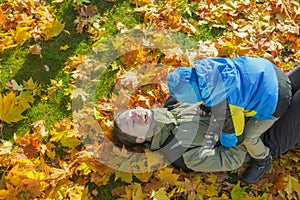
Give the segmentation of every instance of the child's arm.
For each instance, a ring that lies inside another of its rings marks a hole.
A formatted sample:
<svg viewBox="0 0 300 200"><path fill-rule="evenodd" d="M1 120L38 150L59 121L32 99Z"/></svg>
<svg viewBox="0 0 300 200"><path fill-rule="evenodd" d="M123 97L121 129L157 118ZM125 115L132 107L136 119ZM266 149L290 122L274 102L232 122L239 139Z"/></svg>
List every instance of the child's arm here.
<svg viewBox="0 0 300 200"><path fill-rule="evenodd" d="M168 76L168 85L170 93L171 96L175 97L178 101L188 103L196 103L201 101L202 100L199 89L195 68L185 67L180 67L175 70L175 71L170 73Z"/></svg>
<svg viewBox="0 0 300 200"><path fill-rule="evenodd" d="M245 122L245 118L243 110L238 107L233 106L227 103L227 99L219 104L211 108L212 117L214 117L221 129L220 137L219 139L221 144L226 147L231 147L235 146L239 143L241 143L243 139L243 135L242 135L244 128Z"/></svg>

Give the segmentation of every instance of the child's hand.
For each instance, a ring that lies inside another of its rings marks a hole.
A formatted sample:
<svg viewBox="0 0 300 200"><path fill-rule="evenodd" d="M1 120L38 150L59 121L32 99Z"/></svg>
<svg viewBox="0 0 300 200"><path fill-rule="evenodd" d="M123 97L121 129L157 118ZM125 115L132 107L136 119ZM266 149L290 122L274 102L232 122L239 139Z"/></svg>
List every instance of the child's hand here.
<svg viewBox="0 0 300 200"><path fill-rule="evenodd" d="M174 71L170 73L169 74L167 78L169 91L171 96L175 97L178 101L193 104L191 103L196 103L202 101L202 98L200 93L198 84L197 79L197 75L195 69L196 68L184 67L179 67Z"/></svg>
<svg viewBox="0 0 300 200"><path fill-rule="evenodd" d="M200 116L204 117L209 116L211 116L211 108L209 107L207 107L203 104L201 104L198 109L198 114L199 112Z"/></svg>

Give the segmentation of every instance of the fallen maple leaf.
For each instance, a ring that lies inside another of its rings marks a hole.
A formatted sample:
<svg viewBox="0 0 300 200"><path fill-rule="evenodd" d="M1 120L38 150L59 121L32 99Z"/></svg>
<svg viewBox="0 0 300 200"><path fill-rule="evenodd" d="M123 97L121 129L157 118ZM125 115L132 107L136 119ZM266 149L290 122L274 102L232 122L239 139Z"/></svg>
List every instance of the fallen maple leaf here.
<svg viewBox="0 0 300 200"><path fill-rule="evenodd" d="M0 95L0 120L4 121L8 123L16 122L21 120L25 118L22 114L24 111L30 107L29 104L20 104L20 100L22 100L22 98L21 98L12 92L8 93L10 94L4 95ZM27 101L24 102L27 103Z"/></svg>
<svg viewBox="0 0 300 200"><path fill-rule="evenodd" d="M178 180L179 176L178 174L173 173L173 168L167 167L166 168L159 171L158 172L156 176L159 180L163 182L166 186L172 185Z"/></svg>
<svg viewBox="0 0 300 200"><path fill-rule="evenodd" d="M42 49L42 48L39 44L35 44L29 47L29 51L31 54L40 55L41 55Z"/></svg>
<svg viewBox="0 0 300 200"><path fill-rule="evenodd" d="M169 200L169 197L167 195L166 189L165 187L161 187L163 188L159 188L157 191L153 191L151 195L151 198L153 198L153 200Z"/></svg>
<svg viewBox="0 0 300 200"><path fill-rule="evenodd" d="M8 154L11 153L12 147L12 143L10 141L2 140L1 139L0 150L0 155Z"/></svg>
<svg viewBox="0 0 300 200"><path fill-rule="evenodd" d="M12 80L6 83L5 88L6 90L11 91L18 93L23 90L23 86L18 84L13 78Z"/></svg>
<svg viewBox="0 0 300 200"><path fill-rule="evenodd" d="M135 184L132 184L132 200L142 200L146 198L147 196L147 195L143 193L141 184L137 183L133 183Z"/></svg>
<svg viewBox="0 0 300 200"><path fill-rule="evenodd" d="M286 184L284 191L287 192L287 196L290 200L291 199L297 198L297 195L299 198L300 192L300 184L298 179L290 175L289 174L286 178L285 176ZM298 195L293 194L295 191L297 194Z"/></svg>
<svg viewBox="0 0 300 200"><path fill-rule="evenodd" d="M46 131L45 125L46 121L44 120L38 120L40 121L33 122L31 125L32 128L35 133L39 133L42 137L44 137L48 135L48 131Z"/></svg>
<svg viewBox="0 0 300 200"><path fill-rule="evenodd" d="M246 187L240 187L240 182L238 182L232 189L230 193L231 194L231 198L234 200L240 200L245 196L246 192L245 189L246 191Z"/></svg>
<svg viewBox="0 0 300 200"><path fill-rule="evenodd" d="M79 14L84 17L89 17L97 13L98 13L97 7L94 6L90 4L90 5L87 6L83 5L81 7L79 11Z"/></svg>
<svg viewBox="0 0 300 200"><path fill-rule="evenodd" d="M61 142L62 145L66 147L73 148L74 148L81 144L83 142L77 138L73 137L63 137L60 142Z"/></svg>
<svg viewBox="0 0 300 200"><path fill-rule="evenodd" d="M15 39L17 44L20 45L27 41L31 36L31 34L29 32L30 28L28 27L24 27L20 25L17 25L15 35Z"/></svg>
<svg viewBox="0 0 300 200"><path fill-rule="evenodd" d="M54 37L58 36L64 29L65 25L61 23L62 22L55 20L57 21L52 21L48 23L47 24L45 29L43 33L44 33L44 38L45 40L49 40L53 38Z"/></svg>

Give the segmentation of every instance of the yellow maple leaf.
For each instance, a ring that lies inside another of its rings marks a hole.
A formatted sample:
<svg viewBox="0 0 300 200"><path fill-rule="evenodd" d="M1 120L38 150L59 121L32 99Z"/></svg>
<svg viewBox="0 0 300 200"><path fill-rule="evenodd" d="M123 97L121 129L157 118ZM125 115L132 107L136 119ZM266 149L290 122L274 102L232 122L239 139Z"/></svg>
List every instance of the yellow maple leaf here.
<svg viewBox="0 0 300 200"><path fill-rule="evenodd" d="M23 81L23 85L25 90L27 90L31 91L34 96L36 95L40 95L41 93L41 87L39 83L37 82L39 81L36 81L34 82L31 76L30 79L27 81Z"/></svg>
<svg viewBox="0 0 300 200"><path fill-rule="evenodd" d="M44 31L44 38L45 40L49 40L56 36L58 36L64 29L65 25L63 24L59 21L51 21L53 22L49 22L46 27Z"/></svg>
<svg viewBox="0 0 300 200"><path fill-rule="evenodd" d="M153 191L151 195L151 198L153 198L153 200L169 200L168 195L167 197L167 192L166 192L164 187L157 190L158 191Z"/></svg>
<svg viewBox="0 0 300 200"><path fill-rule="evenodd" d="M61 140L62 145L66 147L73 148L74 148L81 144L81 140L80 140L75 137L63 137Z"/></svg>
<svg viewBox="0 0 300 200"><path fill-rule="evenodd" d="M18 190L18 189L7 183L6 182L6 187L8 192L7 197L7 199L13 200L17 200Z"/></svg>
<svg viewBox="0 0 300 200"><path fill-rule="evenodd" d="M147 197L146 194L143 193L142 189L141 184L137 183L134 183L132 187L133 187L132 198L132 200L141 200L146 198Z"/></svg>
<svg viewBox="0 0 300 200"><path fill-rule="evenodd" d="M174 174L173 172L173 168L170 168L168 167L159 171L156 177L160 180L167 185L169 185L173 184L178 180L179 176L178 174Z"/></svg>
<svg viewBox="0 0 300 200"><path fill-rule="evenodd" d="M20 45L21 44L22 44L28 40L29 38L30 40L31 35L29 31L31 29L28 27L22 27L19 23L16 28L15 37L16 43Z"/></svg>
<svg viewBox="0 0 300 200"><path fill-rule="evenodd" d="M0 95L0 120L4 121L8 123L16 122L21 120L25 118L23 115L21 115L28 107L30 105L25 106L22 104L18 103L21 98L12 92L8 93L10 94L4 95Z"/></svg>
<svg viewBox="0 0 300 200"><path fill-rule="evenodd" d="M27 91L21 91L19 95L19 96L16 97L17 103L21 106L25 108L23 109L27 109L31 107L30 106L29 103L33 103L34 102L34 98L31 94L31 92Z"/></svg>
<svg viewBox="0 0 300 200"><path fill-rule="evenodd" d="M0 191L0 199L7 199L9 192L8 190L2 189Z"/></svg>
<svg viewBox="0 0 300 200"><path fill-rule="evenodd" d="M144 182L148 182L152 176L154 174L150 172L145 172L143 173L134 173L134 176L140 180L140 181Z"/></svg>
<svg viewBox="0 0 300 200"><path fill-rule="evenodd" d="M244 198L246 194L246 191L247 187L240 187L240 182L238 182L233 188L230 193L233 200L238 200Z"/></svg>
<svg viewBox="0 0 300 200"><path fill-rule="evenodd" d="M284 190L285 190L289 198L289 199L293 199L292 197L292 193L294 192L298 193L299 196L300 187L299 180L296 178L290 175L288 175L285 179L287 182Z"/></svg>

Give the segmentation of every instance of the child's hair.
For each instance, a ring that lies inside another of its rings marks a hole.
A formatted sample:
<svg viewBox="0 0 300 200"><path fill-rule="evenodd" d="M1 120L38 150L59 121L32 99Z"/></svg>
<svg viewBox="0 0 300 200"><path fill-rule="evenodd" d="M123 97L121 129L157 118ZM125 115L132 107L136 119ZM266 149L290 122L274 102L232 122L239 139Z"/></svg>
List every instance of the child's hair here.
<svg viewBox="0 0 300 200"><path fill-rule="evenodd" d="M114 121L114 123L112 131L112 136L116 139L123 144L127 146L131 146L137 144L136 139L138 138L134 136L132 136L130 135L121 130L122 129L118 126L117 122L116 118L117 119L120 113L119 113L115 116Z"/></svg>

